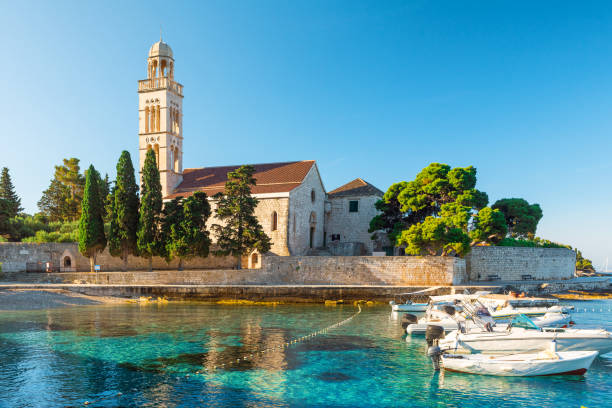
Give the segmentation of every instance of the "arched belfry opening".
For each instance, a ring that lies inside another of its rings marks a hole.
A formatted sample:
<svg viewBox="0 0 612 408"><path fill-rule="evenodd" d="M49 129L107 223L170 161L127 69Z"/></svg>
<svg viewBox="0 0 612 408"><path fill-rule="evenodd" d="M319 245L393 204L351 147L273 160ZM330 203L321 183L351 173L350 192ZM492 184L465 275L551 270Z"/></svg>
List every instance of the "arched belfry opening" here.
<svg viewBox="0 0 612 408"><path fill-rule="evenodd" d="M309 220L309 248L312 248L311 249L315 247L315 242L316 222L316 214L313 210L310 215Z"/></svg>

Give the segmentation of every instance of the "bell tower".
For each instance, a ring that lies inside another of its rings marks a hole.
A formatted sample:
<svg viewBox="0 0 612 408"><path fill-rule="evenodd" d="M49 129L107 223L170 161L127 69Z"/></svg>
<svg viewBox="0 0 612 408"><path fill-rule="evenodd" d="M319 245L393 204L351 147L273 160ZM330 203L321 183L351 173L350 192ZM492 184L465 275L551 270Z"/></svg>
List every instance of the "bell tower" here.
<svg viewBox="0 0 612 408"><path fill-rule="evenodd" d="M174 60L171 48L159 38L159 42L154 43L150 48L147 60L147 79L138 81L139 107L139 171L142 171L147 150L151 148L155 151L160 174L163 198L170 194L182 180L183 152L182 117L183 86L174 80Z"/></svg>

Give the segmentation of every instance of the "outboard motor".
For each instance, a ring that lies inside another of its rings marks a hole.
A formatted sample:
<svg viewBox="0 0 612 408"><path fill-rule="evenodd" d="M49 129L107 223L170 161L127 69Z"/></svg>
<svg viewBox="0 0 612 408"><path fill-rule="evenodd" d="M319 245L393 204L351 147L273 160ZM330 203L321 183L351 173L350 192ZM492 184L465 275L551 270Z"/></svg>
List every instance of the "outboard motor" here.
<svg viewBox="0 0 612 408"><path fill-rule="evenodd" d="M454 306L446 305L442 308L444 312L451 316L452 316L455 314L456 310Z"/></svg>
<svg viewBox="0 0 612 408"><path fill-rule="evenodd" d="M441 351L438 345L439 339L444 337L444 329L442 326L432 325L427 325L425 336L428 348L427 353L428 357L432 360L433 367L436 372L440 370Z"/></svg>
<svg viewBox="0 0 612 408"><path fill-rule="evenodd" d="M408 325L419 322L418 321L418 317L412 314L404 314L402 317L401 325L404 330L406 329Z"/></svg>

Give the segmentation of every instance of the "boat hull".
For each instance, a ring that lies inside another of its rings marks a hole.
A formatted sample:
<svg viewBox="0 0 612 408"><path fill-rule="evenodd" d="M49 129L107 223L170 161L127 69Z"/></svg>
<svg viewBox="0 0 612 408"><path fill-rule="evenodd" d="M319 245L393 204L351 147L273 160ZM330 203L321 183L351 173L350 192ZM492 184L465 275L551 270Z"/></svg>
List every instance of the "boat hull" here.
<svg viewBox="0 0 612 408"><path fill-rule="evenodd" d="M392 310L392 311L397 312L423 312L427 310L428 305L426 304L419 304L413 303L415 304L391 304Z"/></svg>
<svg viewBox="0 0 612 408"><path fill-rule="evenodd" d="M470 334L450 335L440 341L440 347L444 349L475 353L490 353L525 352L545 349L552 340L556 340L558 351L597 350L601 355L612 351L612 336L606 331L593 331L587 335L582 335L572 332L542 331L525 331L517 333L509 333L501 332Z"/></svg>
<svg viewBox="0 0 612 408"><path fill-rule="evenodd" d="M484 375L505 376L542 376L565 375L584 375L597 355L597 351L575 351L573 352L563 352L555 353L556 357L551 359L551 355L547 356L542 353L518 354L502 356L470 355L453 355L443 356L443 366L446 371Z"/></svg>

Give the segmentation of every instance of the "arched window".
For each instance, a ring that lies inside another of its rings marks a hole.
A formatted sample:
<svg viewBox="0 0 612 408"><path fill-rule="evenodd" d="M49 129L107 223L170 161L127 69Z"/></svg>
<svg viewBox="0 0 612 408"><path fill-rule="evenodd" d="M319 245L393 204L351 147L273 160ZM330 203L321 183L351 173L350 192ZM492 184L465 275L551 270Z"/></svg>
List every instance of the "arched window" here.
<svg viewBox="0 0 612 408"><path fill-rule="evenodd" d="M154 132L155 130L155 119L156 117L155 108L153 105L150 110L150 132Z"/></svg>
<svg viewBox="0 0 612 408"><path fill-rule="evenodd" d="M174 171L178 173L180 172L180 166L179 155L179 151L178 147L175 147L174 152L175 150L174 157Z"/></svg>
<svg viewBox="0 0 612 408"><path fill-rule="evenodd" d="M314 203L316 199L316 194L314 190L315 189L311 190L311 202Z"/></svg>
<svg viewBox="0 0 612 408"><path fill-rule="evenodd" d="M276 210L275 212L274 210L272 214L271 225L271 229L272 231L276 231L277 229L278 218Z"/></svg>
<svg viewBox="0 0 612 408"><path fill-rule="evenodd" d="M156 130L159 131L160 131L160 107L161 106L157 105L156 112Z"/></svg>
<svg viewBox="0 0 612 408"><path fill-rule="evenodd" d="M161 77L166 77L167 71L167 64L165 59L163 59L162 61L161 59L160 76Z"/></svg>
<svg viewBox="0 0 612 408"><path fill-rule="evenodd" d="M146 107L145 110L145 133L148 133L149 131L149 107Z"/></svg>
<svg viewBox="0 0 612 408"><path fill-rule="evenodd" d="M156 162L157 162L158 169L162 167L160 167L159 154L159 144L155 144L154 146L154 150L156 158Z"/></svg>
<svg viewBox="0 0 612 408"><path fill-rule="evenodd" d="M170 148L170 163L173 164L174 162L174 149L172 148Z"/></svg>
<svg viewBox="0 0 612 408"><path fill-rule="evenodd" d="M65 269L66 268L70 268L72 263L71 258L69 256L65 256L63 261Z"/></svg>

